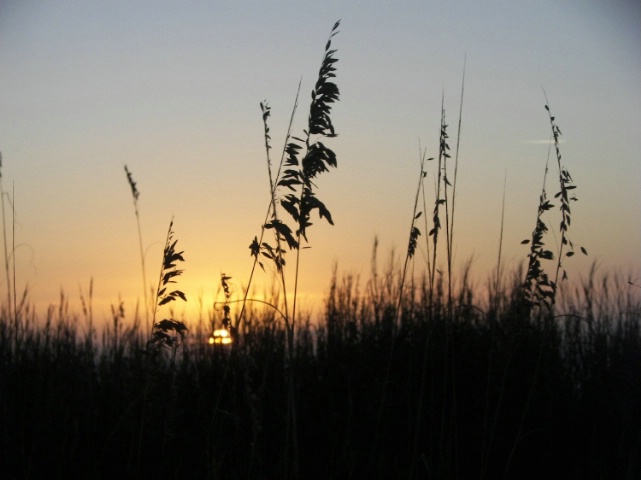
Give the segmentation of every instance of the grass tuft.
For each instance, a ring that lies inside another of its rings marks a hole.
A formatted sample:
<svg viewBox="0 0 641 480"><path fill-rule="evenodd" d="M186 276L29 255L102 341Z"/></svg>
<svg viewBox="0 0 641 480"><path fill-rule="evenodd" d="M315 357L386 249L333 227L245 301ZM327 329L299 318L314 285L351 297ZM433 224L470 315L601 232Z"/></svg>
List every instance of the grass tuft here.
<svg viewBox="0 0 641 480"><path fill-rule="evenodd" d="M187 328L184 322L172 319L164 319L156 322L156 316L160 307L180 299L187 302L186 296L181 290L172 289L171 285L177 283L175 279L184 272L177 268L178 262L184 262L183 251L176 252L177 241L173 237L173 217L169 225L155 298L155 305L154 314L152 319L153 325L150 339L147 343L147 349L158 352L161 346L167 348L172 351L172 365L175 361L177 350L183 341Z"/></svg>

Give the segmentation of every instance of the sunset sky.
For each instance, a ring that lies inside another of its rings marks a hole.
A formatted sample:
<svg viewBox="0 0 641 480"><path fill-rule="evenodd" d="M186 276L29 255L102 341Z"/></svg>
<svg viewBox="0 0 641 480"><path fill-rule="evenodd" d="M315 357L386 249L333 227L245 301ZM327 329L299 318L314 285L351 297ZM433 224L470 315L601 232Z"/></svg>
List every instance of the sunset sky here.
<svg viewBox="0 0 641 480"><path fill-rule="evenodd" d="M93 277L95 317L106 319L121 295L129 314L142 291L138 237L131 192L122 167L126 164L136 179L149 283L157 279L168 224L173 215L176 239L186 259L180 285L194 309L200 296L208 309L223 272L231 276L239 289L248 279L252 261L248 247L262 223L270 197L259 103L266 99L272 109L271 127L274 156L281 150L298 83L302 79L300 104L293 133L301 135L327 36L336 20L343 20L332 45L338 49L337 82L342 97L331 113L339 137L326 141L338 156L338 168L319 178L318 195L332 212L335 226L317 220L308 235L311 248L301 252L301 292L308 305L319 307L336 262L340 271L368 277L373 240L378 236L381 266L395 248L398 255L405 254L419 169L419 144L431 158L437 156L442 94L454 150L464 62L466 71L456 206L455 256L458 266L473 257L473 272L483 281L497 262L504 178L507 174L503 260L513 268L527 256L527 247L519 243L532 233L551 135L543 88L562 133L562 159L575 180L579 202L574 203L570 238L591 254L572 258L566 265L570 278L579 279L595 260L603 271L618 270L639 284L641 253L641 12L639 1L276 1L0 1L0 149L9 253L13 226L11 211L15 206L16 282L20 291L28 285L30 300L38 312L58 303L61 288L76 307ZM5 263L0 261L0 302L6 303ZM271 275L257 276L258 291ZM558 231L557 216L549 216L550 224ZM427 180L433 182L434 166L430 163Z"/></svg>

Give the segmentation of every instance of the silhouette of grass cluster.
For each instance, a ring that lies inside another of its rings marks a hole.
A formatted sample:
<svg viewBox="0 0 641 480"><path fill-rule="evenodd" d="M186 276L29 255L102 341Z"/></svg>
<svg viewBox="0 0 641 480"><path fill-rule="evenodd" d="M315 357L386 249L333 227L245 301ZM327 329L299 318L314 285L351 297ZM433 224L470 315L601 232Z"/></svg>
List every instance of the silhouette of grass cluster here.
<svg viewBox="0 0 641 480"><path fill-rule="evenodd" d="M513 302L519 302L520 275L515 274L511 289L500 292L501 308L488 317L482 310L492 301L463 283L454 296L455 303L480 305L480 309L460 308L453 314L447 311L447 298L438 292L429 304L429 279L408 283L403 290L403 312L395 321L401 267L390 264L389 270L375 273L362 287L353 276L333 277L318 323L301 323L294 344L296 355L288 360L284 323L275 320L272 310L248 309L241 334L242 342L232 347L206 344L210 332L206 321L195 327L172 362L156 362L145 354L146 335L140 328L106 329L102 338L63 308L50 310L41 327L35 315L23 318L18 333L10 317L0 317L0 465L6 478L98 478L182 477L201 478L282 478L291 473L291 457L286 450L288 390L286 368L295 368L299 429L299 474L301 478L404 478L412 471L415 478L634 478L639 475L638 453L641 419L641 306L637 293L621 278L593 276L562 305L569 314L561 318L515 316ZM377 432L374 425L382 381L388 382L384 412ZM123 325L137 325L116 309ZM422 405L423 415L417 424L416 411ZM426 389L420 397L423 375ZM373 435L379 438L372 450Z"/></svg>
<svg viewBox="0 0 641 480"><path fill-rule="evenodd" d="M577 197L569 193L576 188L566 167L561 164L560 141L561 131L551 113L548 103L544 106L548 113L552 132L552 141L555 150L558 169L559 191L553 197L559 201L559 207L561 218L559 227L560 241L558 247L557 260L554 279L552 280L540 261L554 259L554 252L546 247L544 238L548 232L548 227L544 220L544 214L555 207L547 197L546 184L549 161L546 165L542 191L540 197L535 227L531 239L522 240L522 244L530 244L528 267L522 289L524 305L528 308L546 306L549 310L554 306L558 289L559 275L562 271L561 280L566 280L568 276L563 263L564 258L574 256L574 244L570 241L568 233L571 222L571 201L577 201ZM587 251L584 247L579 247L582 253L587 256Z"/></svg>
<svg viewBox="0 0 641 480"><path fill-rule="evenodd" d="M176 283L176 278L184 272L177 268L178 262L184 262L183 252L176 252L177 240L173 240L173 218L169 226L163 254L163 258L155 298L157 307L154 311L151 337L147 344L148 349L157 350L161 347L166 347L172 351L172 364L175 359L176 352L184 338L187 328L184 322L173 319L164 319L157 322L155 320L159 308L178 299L187 301L186 295L180 290L169 288Z"/></svg>

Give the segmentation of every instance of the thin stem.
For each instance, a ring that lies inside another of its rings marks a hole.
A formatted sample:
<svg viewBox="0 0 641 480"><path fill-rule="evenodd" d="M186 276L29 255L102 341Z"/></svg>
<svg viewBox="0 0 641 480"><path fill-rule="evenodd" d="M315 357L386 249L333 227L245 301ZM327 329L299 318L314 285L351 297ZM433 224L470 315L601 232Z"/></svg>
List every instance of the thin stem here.
<svg viewBox="0 0 641 480"><path fill-rule="evenodd" d="M494 298L494 308L496 312L498 309L498 302L500 282L501 271L502 249L504 229L505 202L506 194L507 168L504 174L503 196L502 200L500 232L498 253L497 264L496 277L494 289L495 293Z"/></svg>
<svg viewBox="0 0 641 480"><path fill-rule="evenodd" d="M143 290L145 310L145 319L147 327L147 334L149 335L151 331L151 326L149 322L149 311L152 306L150 305L147 290L146 270L145 261L145 255L142 236L140 219L138 205L139 192L131 173L125 164L124 168L131 189L136 219L139 244L139 248L141 261L142 274Z"/></svg>
<svg viewBox="0 0 641 480"><path fill-rule="evenodd" d="M559 192L554 196L559 198L561 215L560 231L561 237L561 241L559 246L554 283L554 292L557 292L560 271L563 269L563 279L567 278L566 273L562 266L564 254L565 246L569 246L568 256L574 254L572 250L573 246L567 235L570 224L570 200L568 191L576 187L571 184L572 180L568 170L562 167L559 140L561 132L555 121L555 117L552 115L545 90L543 91L546 101L545 107L549 116L557 161L559 180ZM552 305L554 305L556 298L556 294L552 298Z"/></svg>
<svg viewBox="0 0 641 480"><path fill-rule="evenodd" d="M161 294L161 290L163 285L163 279L165 271L165 260L167 251L170 244L172 232L173 220L173 216L168 229L165 245L163 251L163 256L161 262L161 267L159 271L159 275L158 282L155 295L154 305L152 317L152 329L156 324L156 315L159 308L159 302Z"/></svg>
<svg viewBox="0 0 641 480"><path fill-rule="evenodd" d="M0 200L2 204L2 215L4 247L4 261L6 278L7 286L7 298L8 302L7 307L7 312L11 312L11 287L9 269L9 260L7 240L6 224L5 209L5 194L2 183L2 155L0 151Z"/></svg>
<svg viewBox="0 0 641 480"><path fill-rule="evenodd" d="M416 428L411 451L411 460L409 468L409 478L412 479L414 472L414 466L418 450L418 440L420 432L420 425L422 414L422 403L423 397L426 366L424 361L423 372L419 397L418 408L415 424ZM410 237L410 249L414 233L414 223L417 218L417 209L419 194L423 189L423 181L426 175L425 168L425 153L421 157L419 181L415 198ZM398 301L395 313L394 323L395 325L401 307L402 297L410 251L406 257L401 279ZM395 336L393 336L391 348L389 357L385 383L388 383L391 367L391 363L394 345ZM427 353L427 347L423 350ZM424 359L428 358L426 353Z"/></svg>
<svg viewBox="0 0 641 480"><path fill-rule="evenodd" d="M147 285L146 274L145 257L143 243L140 220L138 208L136 200L134 203L138 235L141 260L142 277L144 298L145 306L145 319L147 327L148 335L150 331L149 314L149 310L150 306L147 291Z"/></svg>
<svg viewBox="0 0 641 480"><path fill-rule="evenodd" d="M433 266L431 262L430 254L429 235L425 235L425 241L426 251L425 255L428 271L428 275L429 287L431 291L433 287L433 273L432 275ZM427 205L426 196L425 181L423 180L421 191L422 200L423 206L423 211L427 213ZM428 216L426 213L424 216L424 228L425 232L429 232L428 220Z"/></svg>
<svg viewBox="0 0 641 480"><path fill-rule="evenodd" d="M413 257L416 246L416 238L420 233L415 226L415 222L422 213L417 214L417 208L423 180L426 174L425 169L425 155L423 154L420 161L420 172L415 197L410 228L410 235L409 244L406 255L402 272L398 295L397 305L395 311L394 320L394 324L396 324L401 308L404 286L406 278L409 261Z"/></svg>
<svg viewBox="0 0 641 480"><path fill-rule="evenodd" d="M16 272L15 249L15 224L16 226L15 217L15 185L16 184L12 183L12 252L13 282L13 296L14 316L16 335L16 341L18 338L18 332L19 322L17 305L16 290Z"/></svg>
<svg viewBox="0 0 641 480"><path fill-rule="evenodd" d="M275 220L278 220L276 205L276 190L278 185L278 181L284 163L287 145L291 136L293 122L298 105L302 79L299 82L295 99L291 114L278 168L275 179L272 178L271 169L271 162L269 152L270 148L268 134L268 127L266 123L266 117L263 115L265 132L265 143L268 166L268 171L270 182L270 202L261 229L260 236L257 242L259 246L262 245L265 232L265 227L270 216L273 215ZM258 255L256 255L253 262L247 286L244 295L240 313L236 322L236 327L238 329L243 318L250 288L258 262ZM284 275L281 268L281 273L280 277L284 295L284 309L287 318L288 304L286 293L286 284ZM278 256L277 260L282 267L282 262L281 241L279 235L275 232L278 249Z"/></svg>
<svg viewBox="0 0 641 480"><path fill-rule="evenodd" d="M452 186L451 185L447 176L447 159L449 155L445 153L447 144L442 147L443 159L443 181L444 198L443 196L445 211L446 247L448 278L448 311L451 310L452 303L451 282L451 277L452 253L451 249L452 245L451 241L451 237L450 202L448 194L448 186ZM446 142L447 136L445 130L447 126L445 123L445 115L443 109L441 129L442 127L441 142Z"/></svg>
<svg viewBox="0 0 641 480"><path fill-rule="evenodd" d="M458 167L459 151L461 131L463 104L465 80L466 57L465 56L463 71L461 91L457 137L453 183L452 184L452 193L451 218L449 227L448 258L448 277L449 307L451 308L452 275L453 249L454 227L456 191Z"/></svg>
<svg viewBox="0 0 641 480"><path fill-rule="evenodd" d="M439 212L441 201L440 195L441 189L441 181L443 173L443 165L445 158L445 140L443 137L444 133L443 129L445 124L444 97L444 92L442 96L441 121L441 126L439 136L439 151L437 172L436 185L436 198L433 216L433 227L431 232L433 236L432 269L430 284L430 308L433 308L433 300L434 286L436 267L437 248L438 242L438 232L440 228L440 223Z"/></svg>

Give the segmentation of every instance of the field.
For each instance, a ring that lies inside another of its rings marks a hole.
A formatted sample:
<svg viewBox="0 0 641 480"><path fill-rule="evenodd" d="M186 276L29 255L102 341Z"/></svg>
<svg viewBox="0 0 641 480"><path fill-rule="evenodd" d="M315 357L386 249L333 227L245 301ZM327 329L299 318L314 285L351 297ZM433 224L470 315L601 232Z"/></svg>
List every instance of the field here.
<svg viewBox="0 0 641 480"><path fill-rule="evenodd" d="M1 463L5 478L519 478L638 478L641 429L641 306L629 286L612 277L581 288L575 302L566 306L568 315L531 317L519 313L512 288L500 293L500 308L472 308L482 302L464 284L457 295L456 310L446 311L446 299L439 295L428 304L426 283L412 284L404 291L402 315L394 321L399 271L388 271L359 289L356 278L335 278L319 325L302 323L297 330L293 360L287 358L286 331L270 310L249 310L239 345L209 345L206 321L191 333L193 341L182 344L175 364L165 355L149 355L143 331L130 319L114 317L114 324L99 337L84 319L61 309L48 311L45 327L36 327L35 315L26 313L17 326L5 313L0 324ZM294 405L287 386L290 376L295 381ZM292 429L297 428L297 446L292 445ZM295 405L296 425L289 423Z"/></svg>

